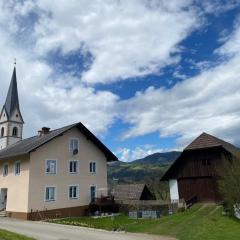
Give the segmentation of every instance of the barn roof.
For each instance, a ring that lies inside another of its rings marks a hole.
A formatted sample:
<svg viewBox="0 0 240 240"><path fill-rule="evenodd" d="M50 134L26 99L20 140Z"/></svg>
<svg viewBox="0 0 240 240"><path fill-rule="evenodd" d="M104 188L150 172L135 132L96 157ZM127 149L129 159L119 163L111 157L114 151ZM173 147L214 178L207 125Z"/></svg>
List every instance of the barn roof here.
<svg viewBox="0 0 240 240"><path fill-rule="evenodd" d="M240 150L239 149L233 145L223 140L211 135L206 133L202 133L202 134L190 143L184 150L184 151L191 150L207 148L216 147L222 147L226 150L233 154Z"/></svg>
<svg viewBox="0 0 240 240"><path fill-rule="evenodd" d="M113 193L115 199L126 200L140 200L145 187L148 187L144 184L119 184L114 188Z"/></svg>
<svg viewBox="0 0 240 240"><path fill-rule="evenodd" d="M169 179L169 176L171 172L176 165L182 158L184 153L188 152L189 151L205 149L220 147L224 149L231 154L236 156L239 153L240 149L233 145L223 140L211 135L206 133L203 133L194 140L184 149L182 153L175 161L166 172L163 176L161 180L165 180Z"/></svg>
<svg viewBox="0 0 240 240"><path fill-rule="evenodd" d="M20 141L14 144L7 147L0 151L0 159L1 159L22 155L27 154L33 151L52 140L59 136L60 136L69 130L75 127L77 127L80 131L83 134L97 146L105 155L107 159L107 161L117 161L118 159L97 137L86 128L81 122L73 124L54 130L51 131L47 134L46 134L39 136L37 135Z"/></svg>

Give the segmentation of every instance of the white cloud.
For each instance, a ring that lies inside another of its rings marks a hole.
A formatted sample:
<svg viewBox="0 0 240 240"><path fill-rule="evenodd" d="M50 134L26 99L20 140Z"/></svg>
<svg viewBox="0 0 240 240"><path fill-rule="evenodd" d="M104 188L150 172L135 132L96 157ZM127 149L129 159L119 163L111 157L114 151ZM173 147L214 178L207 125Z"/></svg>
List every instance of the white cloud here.
<svg viewBox="0 0 240 240"><path fill-rule="evenodd" d="M84 52L89 51L93 57L93 61L90 67L83 75L82 80L88 83L107 83L157 72L164 66L178 62L180 56L178 54L180 50L178 45L191 31L197 27L199 23L199 16L191 6L191 0L177 1L161 1L155 0L151 1L143 0L121 1L110 0L104 1L97 1L75 0L67 1L53 0L50 2L46 0L38 0L38 6L41 10L40 19L35 27L36 46L35 50L40 55L60 48L63 54L68 54L74 51Z"/></svg>
<svg viewBox="0 0 240 240"><path fill-rule="evenodd" d="M36 133L39 128L43 126L49 126L54 128L80 121L90 128L94 133L104 135L113 122L116 116L115 105L118 100L118 96L108 91L97 91L93 88L82 85L80 79L72 76L69 73L58 75L52 67L45 61L34 54L30 46L24 47L21 41L15 38L21 27L17 22L22 14L28 14L30 10L34 8L31 1L22 2L22 8L20 3L19 7L14 6L13 1L10 1L4 5L1 1L0 8L0 50L1 54L0 61L0 79L1 83L0 94L0 106L4 103L10 81L13 68L13 63L15 56L17 59L17 72L20 102L24 119L26 123L24 133L25 137Z"/></svg>
<svg viewBox="0 0 240 240"><path fill-rule="evenodd" d="M220 14L220 13L228 11L233 9L238 6L239 6L240 2L239 0L224 0L226 1L218 0L210 0L212 1L206 0L202 0L198 2L202 5L205 13L209 13L210 14L212 13L216 15Z"/></svg>
<svg viewBox="0 0 240 240"><path fill-rule="evenodd" d="M133 76L138 76L158 71L160 67L178 60L179 56L171 56L179 51L177 44L182 40L195 28L199 18L190 7L191 1L138 1L115 1L111 0L103 1L72 0L68 1L58 0L40 0L36 1L32 0L18 1L0 1L0 50L1 54L0 63L0 77L1 81L0 102L4 102L11 75L13 59L17 57L17 68L20 98L23 114L26 124L25 136L29 136L42 125L47 125L55 127L81 120L92 130L98 134L104 134L117 116L117 104L120 98L109 91L97 91L92 87L85 86L83 82L91 83L115 81ZM48 53L56 50L60 49L63 55L74 53L84 54L89 51L93 56L93 62L88 71L84 73L82 79L74 77L69 73L59 75L47 61Z"/></svg>
<svg viewBox="0 0 240 240"><path fill-rule="evenodd" d="M131 128L124 134L124 138L134 137L158 131L161 136L183 136L177 139L179 146L183 146L192 139L202 132L206 131L236 143L240 143L240 139L239 135L240 129L240 73L239 69L240 63L240 33L240 24L238 24L234 32L227 42L223 45L219 51L223 54L234 53L232 57L215 67L207 69L197 76L186 80L176 85L171 89L162 88L158 89L150 87L144 92L139 92L132 98L122 102L122 106L123 112L122 116L126 122L131 124Z"/></svg>
<svg viewBox="0 0 240 240"><path fill-rule="evenodd" d="M142 145L144 146L140 146L133 149L125 148L118 148L116 152L116 153L119 157L120 160L126 162L130 162L134 160L140 159L152 154L159 152L165 152L170 150L168 149L164 149L156 148L156 146L152 145Z"/></svg>
<svg viewBox="0 0 240 240"><path fill-rule="evenodd" d="M235 22L235 31L234 31L226 37L224 38L225 42L220 48L216 50L216 53L224 55L231 55L240 54L240 16Z"/></svg>

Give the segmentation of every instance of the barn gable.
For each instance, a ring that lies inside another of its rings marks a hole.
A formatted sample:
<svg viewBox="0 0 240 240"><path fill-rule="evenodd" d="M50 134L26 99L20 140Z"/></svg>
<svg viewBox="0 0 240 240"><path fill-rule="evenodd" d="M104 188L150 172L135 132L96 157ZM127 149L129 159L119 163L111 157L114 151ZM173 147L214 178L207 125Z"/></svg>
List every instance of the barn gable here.
<svg viewBox="0 0 240 240"><path fill-rule="evenodd" d="M169 180L171 202L179 201L179 199L184 199L187 203L200 202L220 202L222 199L219 193L217 182L220 176L220 168L225 159L232 159L239 153L239 149L233 145L209 134L203 133L187 146L179 157L165 173L161 180Z"/></svg>
<svg viewBox="0 0 240 240"><path fill-rule="evenodd" d="M189 157L189 153L193 151L195 152L196 159L196 161L198 157L203 158L202 156L205 156L206 160L210 158L213 159L219 159L221 153L225 153L225 152L231 155L236 155L239 153L239 149L233 145L223 140L206 133L202 133L201 135L194 140L186 147L182 153L175 161L163 176L161 180L168 180L172 178L176 173L176 172L181 166L182 161L186 161L184 160Z"/></svg>

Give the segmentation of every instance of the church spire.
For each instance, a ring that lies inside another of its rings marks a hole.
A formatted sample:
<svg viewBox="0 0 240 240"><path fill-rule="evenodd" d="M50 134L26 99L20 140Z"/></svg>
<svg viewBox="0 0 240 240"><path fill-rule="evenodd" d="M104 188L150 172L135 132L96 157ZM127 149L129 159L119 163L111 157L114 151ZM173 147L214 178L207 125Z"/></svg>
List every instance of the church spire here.
<svg viewBox="0 0 240 240"><path fill-rule="evenodd" d="M20 110L18 94L17 82L16 71L16 66L14 66L13 72L10 84L7 95L6 100L1 112L0 113L0 150L3 149L8 146L14 144L22 139L23 125L24 123Z"/></svg>
<svg viewBox="0 0 240 240"><path fill-rule="evenodd" d="M6 100L4 106L6 112L8 117L10 118L13 112L17 109L19 109L19 103L18 92L17 83L16 70L16 66L14 66L14 68L12 76L10 85L8 91Z"/></svg>

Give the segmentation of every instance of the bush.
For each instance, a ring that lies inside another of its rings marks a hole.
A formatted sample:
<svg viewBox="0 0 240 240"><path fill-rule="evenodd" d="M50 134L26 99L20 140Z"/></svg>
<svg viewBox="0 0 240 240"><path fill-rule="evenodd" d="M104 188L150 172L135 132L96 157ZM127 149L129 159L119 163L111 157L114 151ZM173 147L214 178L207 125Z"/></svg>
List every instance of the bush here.
<svg viewBox="0 0 240 240"><path fill-rule="evenodd" d="M235 211L239 211L240 209L240 158L235 158L233 159L228 161L224 161L224 164L222 165L221 172L220 174L221 178L219 181L219 188L220 192L223 197L225 209L233 216L235 215Z"/></svg>

